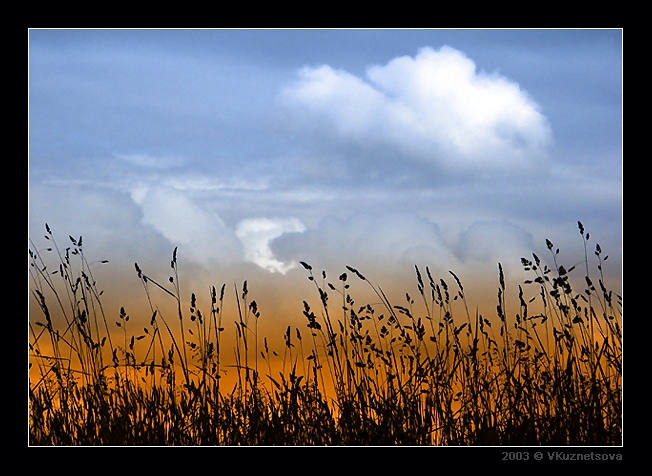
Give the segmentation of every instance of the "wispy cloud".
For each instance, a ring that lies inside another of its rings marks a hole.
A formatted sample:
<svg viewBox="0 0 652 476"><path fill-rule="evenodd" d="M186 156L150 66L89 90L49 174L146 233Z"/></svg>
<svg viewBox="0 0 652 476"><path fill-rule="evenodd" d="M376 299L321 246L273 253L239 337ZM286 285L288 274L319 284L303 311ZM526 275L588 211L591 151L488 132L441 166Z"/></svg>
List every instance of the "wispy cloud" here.
<svg viewBox="0 0 652 476"><path fill-rule="evenodd" d="M117 157L129 164L134 166L152 169L168 169L183 166L186 162L183 158L175 157L163 157L144 154L119 154Z"/></svg>
<svg viewBox="0 0 652 476"><path fill-rule="evenodd" d="M163 183L155 184L142 183L134 186L131 192L132 198L142 211L142 223L154 229L172 244L183 246L185 257L198 265L209 267L216 264L227 265L250 262L269 272L285 274L288 270L297 266L297 262L293 260L285 262L277 259L270 247L271 241L286 233L300 233L306 230L305 224L295 218L263 217L242 219L233 228L228 226L219 215L205 205L205 200L191 198L194 191L205 192L206 188L190 186L181 181L181 187Z"/></svg>

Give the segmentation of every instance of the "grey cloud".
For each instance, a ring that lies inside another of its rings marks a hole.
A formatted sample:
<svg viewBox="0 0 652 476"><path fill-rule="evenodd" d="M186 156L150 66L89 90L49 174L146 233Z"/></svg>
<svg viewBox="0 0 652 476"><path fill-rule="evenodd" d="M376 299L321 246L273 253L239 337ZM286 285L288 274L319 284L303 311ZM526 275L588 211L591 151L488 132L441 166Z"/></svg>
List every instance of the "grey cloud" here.
<svg viewBox="0 0 652 476"><path fill-rule="evenodd" d="M410 212L403 213L367 213L355 214L345 219L330 217L324 218L319 225L300 234L284 235L272 241L271 248L277 256L285 260L305 261L319 267L342 269L347 265L363 269L388 271L403 268L409 269L416 264L436 266L448 266L456 260L441 236L435 224Z"/></svg>
<svg viewBox="0 0 652 476"><path fill-rule="evenodd" d="M490 262L517 262L522 257L528 257L534 248L533 236L519 226L509 222L502 220L500 221L478 221L470 225L468 229L461 233L459 241L455 248L457 256L463 261Z"/></svg>

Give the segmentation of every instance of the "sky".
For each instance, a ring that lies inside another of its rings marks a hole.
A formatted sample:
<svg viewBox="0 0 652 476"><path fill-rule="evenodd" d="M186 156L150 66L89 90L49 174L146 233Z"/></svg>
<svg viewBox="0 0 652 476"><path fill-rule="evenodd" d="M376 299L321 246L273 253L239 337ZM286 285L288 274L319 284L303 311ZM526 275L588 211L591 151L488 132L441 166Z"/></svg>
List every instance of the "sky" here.
<svg viewBox="0 0 652 476"><path fill-rule="evenodd" d="M484 286L496 294L498 261L514 286L527 278L519 258L546 254L546 238L552 241L571 266L585 257L576 221L581 221L591 236L611 258L604 271L615 288L622 281L622 29L484 30L409 29L155 30L30 29L28 35L29 72L29 201L28 234L37 247L44 247L45 222L63 243L69 235L83 236L86 256L110 262L98 266L96 276L109 299L127 303L145 299L132 264L165 282L173 249L177 246L184 291L206 292L207 286L248 280L263 310L299 313L310 289L301 260L336 277L351 265L385 289L414 290L414 266L426 266L443 278L452 269L464 283L477 282L479 299Z"/></svg>

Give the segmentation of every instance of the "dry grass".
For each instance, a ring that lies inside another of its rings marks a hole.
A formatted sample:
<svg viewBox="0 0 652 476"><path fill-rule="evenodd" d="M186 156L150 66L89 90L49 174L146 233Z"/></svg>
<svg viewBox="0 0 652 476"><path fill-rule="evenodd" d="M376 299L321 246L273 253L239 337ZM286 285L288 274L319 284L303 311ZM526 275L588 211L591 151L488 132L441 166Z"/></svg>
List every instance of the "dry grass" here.
<svg viewBox="0 0 652 476"><path fill-rule="evenodd" d="M589 254L589 235L578 222L586 256L579 269L559 264L559 251L548 239L549 265L535 255L520 260L529 278L517 287L519 310L506 308L507 283L499 263L496 317L470 311L462 284L455 274L435 279L428 268L415 268L417 290L416 301L407 293L403 305L393 305L383 291L352 266L331 282L324 271L315 276L309 263L302 264L315 288L315 303L303 302L306 327L286 327L280 352L269 348L267 338L257 335L260 313L256 301L250 298L246 280L234 293L237 315L224 315L225 286L210 289L210 309L201 310L193 293L187 303L180 296L176 248L171 261L172 275L164 285L135 266L151 311L148 327L136 330L125 308L115 318L106 316L90 265L84 256L81 237L62 250L46 224L48 250L30 249L31 292L44 317L29 324L30 377L29 438L31 445L622 445L622 298L605 287L602 273L605 257L598 244ZM177 312L173 318L163 316L151 297L158 287L174 302ZM351 284L372 291L375 303L356 303ZM236 342L224 352L224 322L235 323ZM224 381L226 354L237 378L228 385ZM45 252L57 259L55 267L46 263Z"/></svg>

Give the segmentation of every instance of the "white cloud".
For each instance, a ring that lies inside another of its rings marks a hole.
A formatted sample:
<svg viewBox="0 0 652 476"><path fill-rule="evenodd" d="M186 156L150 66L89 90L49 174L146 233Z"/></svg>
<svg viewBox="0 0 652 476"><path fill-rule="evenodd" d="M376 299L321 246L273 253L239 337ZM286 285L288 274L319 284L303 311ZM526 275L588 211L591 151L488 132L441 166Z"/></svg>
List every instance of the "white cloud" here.
<svg viewBox="0 0 652 476"><path fill-rule="evenodd" d="M552 142L552 134L547 119L541 113L537 104L514 82L500 75L477 71L474 62L459 51L449 47L443 47L437 50L428 47L420 49L415 57L404 56L394 59L385 65L369 67L364 79L326 65L299 70L299 80L282 92L281 100L302 121L295 127L313 127L313 132L332 140L340 147L356 146L371 151L369 157L390 152L394 157L431 165L440 172L472 174L525 170L542 166Z"/></svg>
<svg viewBox="0 0 652 476"><path fill-rule="evenodd" d="M277 259L270 247L271 241L286 233L299 233L304 232L306 228L304 224L295 218L252 218L243 220L236 226L236 235L241 241L244 247L244 259L253 263L271 272L276 272L284 274L290 269L297 265L297 261L284 262Z"/></svg>
<svg viewBox="0 0 652 476"><path fill-rule="evenodd" d="M132 197L140 206L143 214L143 223L151 226L159 232L173 245L179 246L185 256L196 263L207 265L217 262L223 264L229 264L242 257L241 245L232 230L228 228L218 215L189 199L183 192L167 186L159 185L141 185L133 190Z"/></svg>

